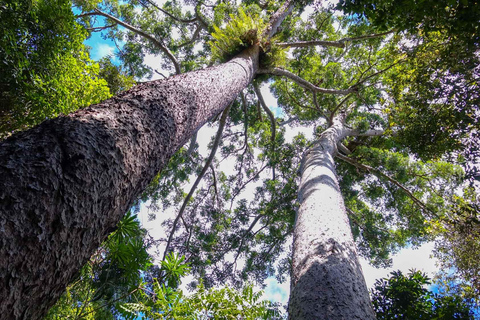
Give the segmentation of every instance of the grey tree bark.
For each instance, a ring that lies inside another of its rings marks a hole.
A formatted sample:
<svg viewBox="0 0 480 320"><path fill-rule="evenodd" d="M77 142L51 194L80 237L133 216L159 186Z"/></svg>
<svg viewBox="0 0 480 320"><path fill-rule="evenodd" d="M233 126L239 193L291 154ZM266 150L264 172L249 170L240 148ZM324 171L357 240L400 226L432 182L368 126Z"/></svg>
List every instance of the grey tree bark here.
<svg viewBox="0 0 480 320"><path fill-rule="evenodd" d="M67 285L116 225L135 199L175 152L210 118L222 111L250 83L258 68L259 47L252 47L229 62L222 65L157 81L142 84L118 96L70 115L47 121L28 131L14 136L0 143L0 319L40 319L59 297Z"/></svg>
<svg viewBox="0 0 480 320"><path fill-rule="evenodd" d="M309 320L324 319L333 320L342 319L346 320L359 319L366 320L375 319L368 292L358 259L355 246L343 200L339 187L333 158L336 152L337 143L348 135L348 130L343 125L341 117L336 117L331 127L323 132L312 148L304 155L301 171L301 179L298 196L300 205L295 223L291 280L291 290L288 313L290 319L302 319Z"/></svg>

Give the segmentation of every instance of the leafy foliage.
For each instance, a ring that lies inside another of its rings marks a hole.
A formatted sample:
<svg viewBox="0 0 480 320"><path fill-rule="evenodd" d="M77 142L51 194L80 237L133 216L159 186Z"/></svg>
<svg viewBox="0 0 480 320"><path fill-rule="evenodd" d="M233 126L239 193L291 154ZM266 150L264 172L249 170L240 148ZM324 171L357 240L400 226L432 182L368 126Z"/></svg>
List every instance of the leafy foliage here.
<svg viewBox="0 0 480 320"><path fill-rule="evenodd" d="M446 319L473 319L473 314L464 300L458 296L443 296L432 292L425 288L431 283L428 277L419 271L411 271L408 275L404 275L399 271L394 271L389 279L380 279L375 283L375 287L372 293L372 299L375 311L378 319Z"/></svg>
<svg viewBox="0 0 480 320"><path fill-rule="evenodd" d="M145 240L145 233L135 215L129 212L120 222L116 229L102 245L82 269L78 277L68 288L53 308L49 312L46 319L114 319L115 315L122 312L121 305L125 303L138 300L141 296L141 290L145 285L143 281L143 273L149 270L151 266L151 258L147 251L149 244Z"/></svg>
<svg viewBox="0 0 480 320"><path fill-rule="evenodd" d="M36 1L20 0L2 3L0 13L0 27L3 33L0 43L0 138L7 136L16 131L21 130L62 113L66 114L80 108L100 101L110 95L105 81L99 77L99 66L90 60L86 49L83 44L87 33L75 23L70 1L57 1L54 6L48 1L40 0Z"/></svg>

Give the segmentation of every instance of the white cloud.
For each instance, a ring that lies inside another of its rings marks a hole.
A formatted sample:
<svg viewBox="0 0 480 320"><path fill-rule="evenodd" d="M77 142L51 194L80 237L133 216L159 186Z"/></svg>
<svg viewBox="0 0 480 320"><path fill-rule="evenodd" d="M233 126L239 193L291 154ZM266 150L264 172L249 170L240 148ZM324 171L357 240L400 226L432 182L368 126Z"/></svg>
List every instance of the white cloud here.
<svg viewBox="0 0 480 320"><path fill-rule="evenodd" d="M99 43L92 47L91 56L93 60L97 61L106 56L111 55L113 56L115 52L116 48L113 46L103 43Z"/></svg>
<svg viewBox="0 0 480 320"><path fill-rule="evenodd" d="M275 302L279 302L283 305L286 305L288 303L290 287L290 280L283 282L285 283L280 283L274 278L267 278L266 282L266 287L264 291L263 299L269 300Z"/></svg>
<svg viewBox="0 0 480 320"><path fill-rule="evenodd" d="M414 269L419 270L425 273L431 278L439 269L436 267L437 259L431 257L434 247L434 243L430 242L423 245L417 249L409 248L403 249L398 253L392 257L393 263L391 268L382 269L378 269L368 264L368 262L364 259L360 259L360 261L368 288L372 288L377 279L389 277L392 271L399 270L405 274L409 272L409 270Z"/></svg>

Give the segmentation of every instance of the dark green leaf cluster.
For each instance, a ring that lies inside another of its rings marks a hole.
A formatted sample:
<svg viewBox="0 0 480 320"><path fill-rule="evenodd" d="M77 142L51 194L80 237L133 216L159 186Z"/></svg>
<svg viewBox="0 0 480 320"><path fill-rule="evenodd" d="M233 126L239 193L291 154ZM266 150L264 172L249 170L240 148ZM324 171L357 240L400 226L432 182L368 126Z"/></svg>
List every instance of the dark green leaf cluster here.
<svg viewBox="0 0 480 320"><path fill-rule="evenodd" d="M419 271L411 271L408 275L404 275L399 271L394 271L389 279L381 279L376 281L372 294L372 300L377 319L381 320L396 319L430 319L447 320L460 319L465 320L474 319L473 315L468 305L461 297L453 295L439 295L425 288L431 284L430 279Z"/></svg>
<svg viewBox="0 0 480 320"><path fill-rule="evenodd" d="M89 59L87 51L83 44L86 34L75 21L69 0L55 1L54 5L49 1L18 0L0 3L0 27L2 34L0 41L0 138L7 136L15 131L27 128L40 122L63 113L67 113L109 97L109 93L105 81L99 78L99 67Z"/></svg>

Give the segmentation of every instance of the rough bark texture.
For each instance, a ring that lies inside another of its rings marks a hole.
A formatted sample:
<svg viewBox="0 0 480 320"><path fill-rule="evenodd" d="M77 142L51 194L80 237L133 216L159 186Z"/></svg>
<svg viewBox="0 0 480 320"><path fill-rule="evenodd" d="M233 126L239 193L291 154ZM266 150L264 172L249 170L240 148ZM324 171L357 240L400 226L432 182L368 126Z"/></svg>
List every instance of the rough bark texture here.
<svg viewBox="0 0 480 320"><path fill-rule="evenodd" d="M258 67L258 48L254 46L227 64L162 80L142 84L118 96L70 115L47 121L33 129L10 138L0 143L0 319L39 319L57 299L72 279L129 208L134 200L169 159L208 119L222 111L252 79Z"/></svg>
<svg viewBox="0 0 480 320"><path fill-rule="evenodd" d="M336 175L333 157L336 151L336 144L345 137L346 131L339 120L335 119L333 126L326 130L304 157L302 165L299 195L300 206L298 210L294 234L293 256L291 282L291 292L289 304L289 319L326 319L331 320L342 319L346 320L359 319L366 320L375 318L361 268L357 256L354 242Z"/></svg>

